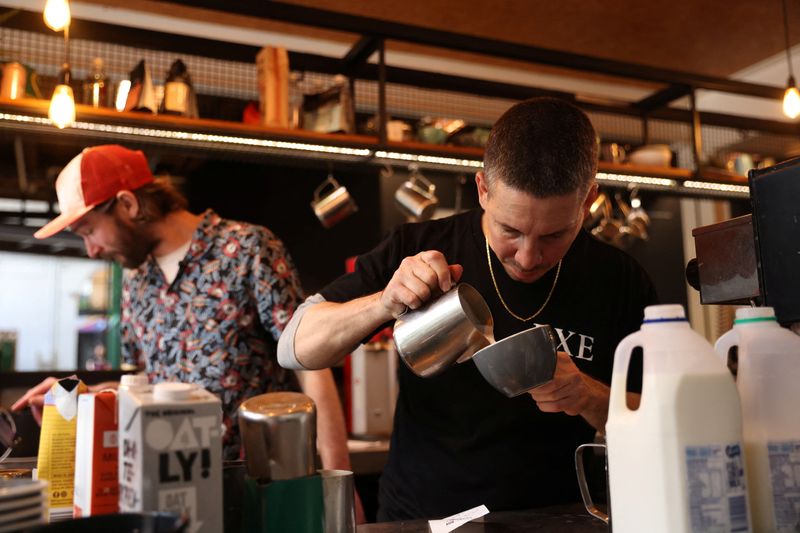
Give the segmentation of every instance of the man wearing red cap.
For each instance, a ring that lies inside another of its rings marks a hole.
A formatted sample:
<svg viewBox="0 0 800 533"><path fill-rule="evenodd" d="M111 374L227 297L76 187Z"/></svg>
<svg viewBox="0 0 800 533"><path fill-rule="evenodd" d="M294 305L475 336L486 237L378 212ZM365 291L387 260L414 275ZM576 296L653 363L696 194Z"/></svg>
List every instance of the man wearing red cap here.
<svg viewBox="0 0 800 533"><path fill-rule="evenodd" d="M197 216L186 210L187 200L166 182L153 177L143 153L115 145L89 147L67 164L55 182L61 214L34 234L38 238L46 238L67 228L82 238L89 257L117 261L127 268L124 280L122 306L122 350L125 362L144 367L151 382L177 381L198 383L222 398L226 429L224 453L227 460L240 456L240 441L235 412L242 400L267 391L299 389L298 379L317 405L320 455L325 468L350 469L343 415L330 370L294 373L281 368L276 361L277 339L303 296L298 276L281 241L266 228L222 219L211 210ZM54 381L50 378L28 392L12 407L17 410L29 404L38 415L43 394Z"/></svg>

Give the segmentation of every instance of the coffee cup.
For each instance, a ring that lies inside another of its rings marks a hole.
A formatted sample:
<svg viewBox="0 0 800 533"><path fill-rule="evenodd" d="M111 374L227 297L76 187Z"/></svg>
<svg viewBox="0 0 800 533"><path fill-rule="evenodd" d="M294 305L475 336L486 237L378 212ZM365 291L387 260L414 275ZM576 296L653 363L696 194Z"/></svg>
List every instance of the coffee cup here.
<svg viewBox="0 0 800 533"><path fill-rule="evenodd" d="M592 516L601 520L605 523L611 526L611 509L610 502L607 507L607 512L603 512L595 503L592 498L587 480L584 458L583 455L585 450L590 449L595 451L599 450L603 450L604 461L605 483L607 500L610 501L610 496L608 472L607 445L598 443L587 443L579 445L575 452L575 464L579 487L581 495L585 508Z"/></svg>
<svg viewBox="0 0 800 533"><path fill-rule="evenodd" d="M330 228L359 209L345 187L339 184L331 175L326 180L315 189L314 194L314 198L311 204L315 214L325 228Z"/></svg>
<svg viewBox="0 0 800 533"><path fill-rule="evenodd" d="M356 529L355 520L354 495L354 479L352 471L342 470L320 469L318 473L322 479L323 499L325 522L324 533L355 533Z"/></svg>
<svg viewBox="0 0 800 533"><path fill-rule="evenodd" d="M438 199L435 194L436 187L429 181L421 175L415 173L397 189L395 193L395 200L403 212L409 217L417 221L421 221L430 219L435 211L438 204Z"/></svg>

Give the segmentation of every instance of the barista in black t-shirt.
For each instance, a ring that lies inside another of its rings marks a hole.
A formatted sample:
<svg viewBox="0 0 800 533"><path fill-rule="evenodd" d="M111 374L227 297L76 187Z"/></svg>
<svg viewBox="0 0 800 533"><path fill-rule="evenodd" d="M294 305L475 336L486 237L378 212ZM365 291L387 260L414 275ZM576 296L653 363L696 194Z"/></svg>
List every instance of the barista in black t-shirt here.
<svg viewBox="0 0 800 533"><path fill-rule="evenodd" d="M493 314L495 338L499 339L544 322L555 327L560 342L555 379L523 396L508 399L484 381L472 361L454 366L434 378L419 378L403 365L398 366L400 386L388 463L380 481L379 520L441 517L485 503L491 511L526 508L579 501L572 457L577 444L590 441L596 431L603 431L607 416L610 375L616 343L640 326L644 307L656 302L654 290L644 271L626 254L594 239L582 230L582 222L597 194L595 133L586 115L569 103L554 99L532 99L513 106L495 123L486 148L483 171L475 176L482 209L440 220L400 226L374 250L358 258L355 271L333 282L298 310L280 340L279 355L282 365L297 368L322 368L336 363L379 327L462 281L473 285L486 300Z"/></svg>

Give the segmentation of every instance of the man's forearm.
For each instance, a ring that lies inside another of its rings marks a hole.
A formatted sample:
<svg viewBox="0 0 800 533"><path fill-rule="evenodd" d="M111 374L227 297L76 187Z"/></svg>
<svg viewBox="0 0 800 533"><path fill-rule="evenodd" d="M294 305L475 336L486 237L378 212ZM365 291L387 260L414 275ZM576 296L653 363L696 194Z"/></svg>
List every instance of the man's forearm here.
<svg viewBox="0 0 800 533"><path fill-rule="evenodd" d="M583 418L599 432L605 434L605 427L608 417L608 413L610 397L610 387L599 381L588 377L592 400L588 403L587 408L580 413ZM640 394L628 392L626 395L626 401L628 408L634 410L638 408L641 398Z"/></svg>
<svg viewBox="0 0 800 533"><path fill-rule="evenodd" d="M303 392L314 401L317 411L317 446L323 468L350 470L350 460L347 445L347 436L343 412L332 374L329 369L317 371L301 371L297 373Z"/></svg>
<svg viewBox="0 0 800 533"><path fill-rule="evenodd" d="M344 303L322 302L311 306L301 318L294 337L294 350L297 361L306 369L317 369L333 366L354 349L361 341L382 324L392 318L390 313L380 304L380 292Z"/></svg>
<svg viewBox="0 0 800 533"><path fill-rule="evenodd" d="M585 375L590 392L590 400L587 404L586 408L579 413L586 421L600 433L605 433L605 426L607 419L610 394L610 388L603 383Z"/></svg>

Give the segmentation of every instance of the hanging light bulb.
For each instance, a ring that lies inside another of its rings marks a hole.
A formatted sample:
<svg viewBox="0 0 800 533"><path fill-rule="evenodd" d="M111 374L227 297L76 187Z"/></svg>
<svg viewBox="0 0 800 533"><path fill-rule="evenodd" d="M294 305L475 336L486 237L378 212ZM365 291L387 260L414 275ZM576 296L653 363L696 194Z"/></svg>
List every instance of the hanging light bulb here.
<svg viewBox="0 0 800 533"><path fill-rule="evenodd" d="M44 10L44 21L48 27L55 31L61 31L70 24L71 16L69 4L68 0L47 0Z"/></svg>
<svg viewBox="0 0 800 533"><path fill-rule="evenodd" d="M61 72L59 83L55 88L51 100L49 110L48 117L53 124L60 129L64 128L71 125L75 122L76 114L74 96L71 87L69 86L70 72L66 64Z"/></svg>
<svg viewBox="0 0 800 533"><path fill-rule="evenodd" d="M783 113L789 118L794 119L800 115L800 92L796 86L794 78L790 76L788 83L788 85L783 98Z"/></svg>
<svg viewBox="0 0 800 533"><path fill-rule="evenodd" d="M787 84L787 88L784 94L783 103L783 113L789 118L794 119L800 115L800 97L793 74L793 67L791 55L791 50L789 34L788 15L786 0L782 0L784 29L785 47L789 76Z"/></svg>

